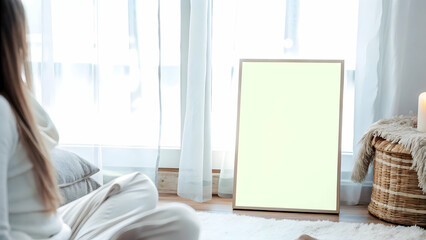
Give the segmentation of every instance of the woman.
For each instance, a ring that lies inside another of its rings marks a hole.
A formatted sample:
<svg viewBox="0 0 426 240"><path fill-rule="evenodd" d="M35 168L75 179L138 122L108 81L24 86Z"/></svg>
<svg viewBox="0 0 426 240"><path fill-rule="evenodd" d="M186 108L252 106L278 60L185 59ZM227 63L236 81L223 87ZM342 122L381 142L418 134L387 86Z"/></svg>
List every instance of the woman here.
<svg viewBox="0 0 426 240"><path fill-rule="evenodd" d="M49 150L57 144L58 136L56 130L45 112L30 96L31 77L28 62L28 49L26 39L26 23L24 9L20 0L1 0L1 45L0 114L0 240L17 239L117 239L198 239L199 227L194 211L183 204L157 207L158 193L153 183L144 175L136 173L123 176L103 186L99 189L58 209L61 198L56 183L56 175L49 158Z"/></svg>

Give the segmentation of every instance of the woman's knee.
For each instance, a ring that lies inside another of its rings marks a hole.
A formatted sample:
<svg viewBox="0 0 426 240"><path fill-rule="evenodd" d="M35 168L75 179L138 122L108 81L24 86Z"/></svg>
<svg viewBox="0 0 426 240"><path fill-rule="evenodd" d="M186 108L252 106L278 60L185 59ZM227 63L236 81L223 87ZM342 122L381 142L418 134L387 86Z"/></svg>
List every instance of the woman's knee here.
<svg viewBox="0 0 426 240"><path fill-rule="evenodd" d="M167 211L169 215L175 217L176 219L175 223L181 234L177 234L179 235L183 234L185 237L185 239L198 239L200 232L200 223L197 215L195 211L190 207L184 204L180 203L172 203L167 206L165 211Z"/></svg>
<svg viewBox="0 0 426 240"><path fill-rule="evenodd" d="M144 211L152 209L156 207L158 200L158 193L157 189L155 185L150 178L143 174L138 172L128 174L128 180L121 190L121 195L127 199L126 204L132 205L133 201L136 205L142 204L144 205L143 210Z"/></svg>
<svg viewBox="0 0 426 240"><path fill-rule="evenodd" d="M124 176L122 177L126 177L125 182L126 182L124 186L123 187L122 191L132 191L137 190L139 189L151 194L152 195L157 195L158 197L158 192L156 187L152 180L149 177L142 173L138 172L134 172Z"/></svg>

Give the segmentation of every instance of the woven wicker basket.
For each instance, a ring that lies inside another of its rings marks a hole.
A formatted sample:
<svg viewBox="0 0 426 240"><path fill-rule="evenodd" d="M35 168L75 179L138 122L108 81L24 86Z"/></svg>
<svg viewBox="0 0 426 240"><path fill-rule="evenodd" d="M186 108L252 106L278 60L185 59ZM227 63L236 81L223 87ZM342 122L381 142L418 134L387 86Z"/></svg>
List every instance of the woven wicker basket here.
<svg viewBox="0 0 426 240"><path fill-rule="evenodd" d="M417 174L415 170L410 169L413 160L411 154L401 145L384 140L386 139L375 137L372 142L375 149L374 162L374 178L371 199L368 209L371 214L379 218L389 222L405 225L417 225L426 227L426 196L419 187Z"/></svg>

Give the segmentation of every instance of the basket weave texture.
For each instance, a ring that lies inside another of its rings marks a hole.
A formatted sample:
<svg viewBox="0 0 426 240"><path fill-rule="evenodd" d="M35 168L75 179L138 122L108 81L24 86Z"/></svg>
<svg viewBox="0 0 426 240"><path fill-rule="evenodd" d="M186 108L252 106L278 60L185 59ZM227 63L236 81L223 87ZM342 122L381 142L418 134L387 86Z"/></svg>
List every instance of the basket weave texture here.
<svg viewBox="0 0 426 240"><path fill-rule="evenodd" d="M375 149L374 160L374 176L371 200L368 209L371 214L386 221L398 224L407 225L416 225L426 227L426 194L423 194L422 190L418 185L419 183L416 171L411 168L413 159L410 153L402 145L388 141L379 137L375 137L372 142Z"/></svg>

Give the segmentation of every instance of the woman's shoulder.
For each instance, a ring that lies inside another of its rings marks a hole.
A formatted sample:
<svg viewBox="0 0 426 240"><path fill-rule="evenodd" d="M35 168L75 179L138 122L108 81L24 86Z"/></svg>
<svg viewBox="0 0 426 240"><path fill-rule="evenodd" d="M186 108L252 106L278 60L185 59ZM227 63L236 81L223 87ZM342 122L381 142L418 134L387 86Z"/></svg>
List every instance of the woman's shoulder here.
<svg viewBox="0 0 426 240"><path fill-rule="evenodd" d="M5 120L6 117L11 117L13 113L10 105L8 101L4 96L0 94L0 115L2 120Z"/></svg>
<svg viewBox="0 0 426 240"><path fill-rule="evenodd" d="M12 109L8 101L5 97L0 94L0 150L4 155L4 150L14 146L13 145L17 140L18 142L18 135L16 122L14 114Z"/></svg>
<svg viewBox="0 0 426 240"><path fill-rule="evenodd" d="M8 132L16 128L16 122L15 117L13 113L13 111L8 101L4 96L0 94L0 131L1 131L3 135L5 131Z"/></svg>

